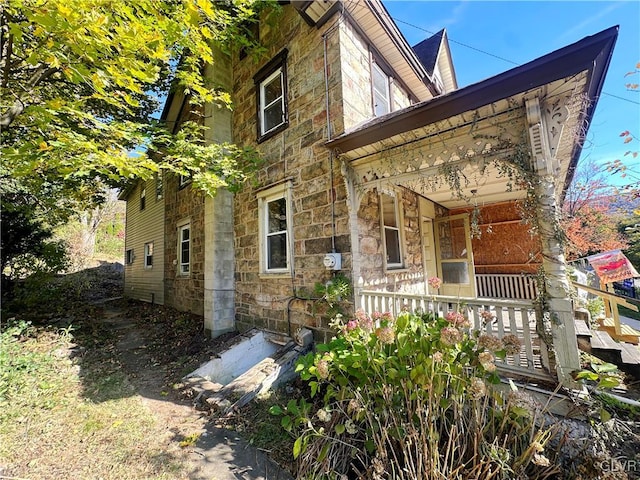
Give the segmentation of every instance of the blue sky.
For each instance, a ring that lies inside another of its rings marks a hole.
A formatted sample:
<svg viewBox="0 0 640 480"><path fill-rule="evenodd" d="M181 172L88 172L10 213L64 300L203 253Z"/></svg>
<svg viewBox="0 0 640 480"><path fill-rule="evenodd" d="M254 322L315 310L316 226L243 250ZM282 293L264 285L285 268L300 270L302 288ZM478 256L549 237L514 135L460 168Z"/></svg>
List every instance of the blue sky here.
<svg viewBox="0 0 640 480"><path fill-rule="evenodd" d="M634 150L640 150L640 142L624 145L619 133L628 129L640 138L640 91L634 92L627 91L625 83L640 83L640 75L625 78L626 73L633 70L640 59L640 2L636 1L430 1L408 1L382 0L385 6L411 45L415 44L443 28L447 30L459 87L463 87L510 69L613 26L619 25L619 35L600 99L584 145L581 162L589 158L600 164L610 160L627 158L626 163L640 171L640 157L634 160L622 155L635 144ZM625 180L613 177L612 184L623 184Z"/></svg>

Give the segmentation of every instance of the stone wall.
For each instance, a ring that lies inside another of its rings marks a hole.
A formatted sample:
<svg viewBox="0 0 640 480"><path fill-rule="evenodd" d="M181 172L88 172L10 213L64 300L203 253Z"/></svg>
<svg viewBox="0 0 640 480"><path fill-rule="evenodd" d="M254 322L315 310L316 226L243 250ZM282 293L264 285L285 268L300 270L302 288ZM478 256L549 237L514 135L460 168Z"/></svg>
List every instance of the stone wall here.
<svg viewBox="0 0 640 480"><path fill-rule="evenodd" d="M422 258L419 205L417 193L404 189L397 189L396 195L399 201L398 205L402 210L403 222L401 231L402 237L404 268L384 270L384 251L380 212L380 197L376 189L364 194L358 213L358 224L361 255L361 273L363 282L362 287L367 290L412 293L421 294L425 292L425 282Z"/></svg>
<svg viewBox="0 0 640 480"><path fill-rule="evenodd" d="M371 68L371 53L366 40L361 37L349 22L344 22L340 29L340 42L341 62L340 66L342 75L343 91L348 93L342 99L344 114L344 127L348 130L372 117L373 111ZM397 110L409 106L411 102L409 95L397 79L393 79L393 75L390 83L392 110Z"/></svg>
<svg viewBox="0 0 640 480"><path fill-rule="evenodd" d="M328 322L318 314L317 302L295 298L308 296L317 282L326 282L333 274L323 266L323 256L334 248L343 254L343 273L351 269L345 187L340 175L340 167L323 144L328 140L324 66L324 34L331 26L331 22L321 29L308 26L291 5L283 6L276 22L277 28L261 24L260 39L269 52L257 62L250 56L236 62L234 72L235 109L233 119L234 142L241 144L257 146L265 161L264 167L258 172L256 185L249 185L235 196L234 209L236 264L236 322L241 331L254 326L289 333L302 325L315 329L317 339L324 340ZM286 181L292 184L293 239L293 275L261 273L260 262L257 194L270 186L281 184ZM287 47L288 111L289 124L286 129L257 145L256 87L253 78L257 71ZM329 78L329 112L333 134L343 132L338 37L335 28L326 35Z"/></svg>
<svg viewBox="0 0 640 480"><path fill-rule="evenodd" d="M168 175L165 182L165 304L183 311L189 311L195 314L203 315L204 285L204 260L205 248L204 225L204 196L192 188L190 184L182 188L178 188L178 176ZM178 245L178 226L190 222L191 230L190 274L185 276L179 275L177 263L178 257L177 249Z"/></svg>

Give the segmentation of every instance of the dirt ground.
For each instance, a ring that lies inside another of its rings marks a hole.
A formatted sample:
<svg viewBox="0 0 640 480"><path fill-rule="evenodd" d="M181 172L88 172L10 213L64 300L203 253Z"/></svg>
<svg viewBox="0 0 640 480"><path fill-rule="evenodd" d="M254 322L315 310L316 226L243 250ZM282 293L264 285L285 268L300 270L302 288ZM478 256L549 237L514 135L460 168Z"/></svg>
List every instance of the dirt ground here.
<svg viewBox="0 0 640 480"><path fill-rule="evenodd" d="M290 478L287 472L261 451L250 445L234 431L220 428L207 412L198 411L178 383L182 377L215 356L235 334L232 333L214 340L208 339L202 330L202 318L159 306L119 299L102 302L101 315L97 316L103 327L116 335L108 336L112 354L117 356L118 360L145 406L151 410L161 426L165 425L174 441L168 444L168 455L177 458L185 465L191 479L283 479Z"/></svg>

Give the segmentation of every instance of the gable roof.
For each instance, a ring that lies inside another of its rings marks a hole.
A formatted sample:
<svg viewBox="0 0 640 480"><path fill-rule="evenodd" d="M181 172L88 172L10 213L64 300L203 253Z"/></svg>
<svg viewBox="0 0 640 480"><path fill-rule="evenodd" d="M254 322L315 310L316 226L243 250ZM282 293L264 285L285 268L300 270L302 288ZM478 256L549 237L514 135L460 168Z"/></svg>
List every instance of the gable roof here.
<svg viewBox="0 0 640 480"><path fill-rule="evenodd" d="M443 29L434 35L413 46L412 48L426 69L429 75L433 76L435 69L437 60L445 30Z"/></svg>

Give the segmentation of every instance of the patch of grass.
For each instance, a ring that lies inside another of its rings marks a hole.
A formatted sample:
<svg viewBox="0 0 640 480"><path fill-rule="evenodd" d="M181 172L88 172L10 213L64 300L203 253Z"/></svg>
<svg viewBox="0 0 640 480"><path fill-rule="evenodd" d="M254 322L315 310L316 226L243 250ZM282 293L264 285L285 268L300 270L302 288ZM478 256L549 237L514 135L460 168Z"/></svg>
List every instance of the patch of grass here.
<svg viewBox="0 0 640 480"><path fill-rule="evenodd" d="M4 328L0 336L0 458L0 471L3 476L34 479L61 479L100 478L105 480L126 479L172 479L189 478L183 470L180 455L167 447L172 438L165 425L158 425L154 417L134 391L126 376L118 371L119 364L105 361L105 356L86 355L79 364L69 357L74 345L72 329L61 330L34 326L26 322L18 322Z"/></svg>

